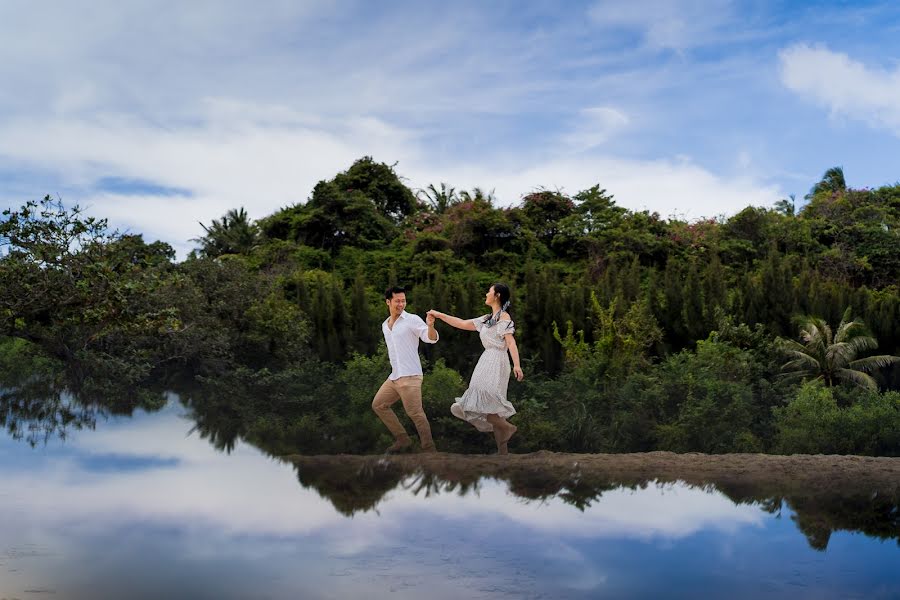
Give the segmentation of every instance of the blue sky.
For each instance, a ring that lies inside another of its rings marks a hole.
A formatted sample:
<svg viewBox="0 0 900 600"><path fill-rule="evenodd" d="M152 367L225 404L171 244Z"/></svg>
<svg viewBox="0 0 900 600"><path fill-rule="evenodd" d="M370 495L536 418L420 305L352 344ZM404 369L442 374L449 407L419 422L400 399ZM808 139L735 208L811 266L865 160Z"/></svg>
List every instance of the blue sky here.
<svg viewBox="0 0 900 600"><path fill-rule="evenodd" d="M900 8L893 2L756 2L648 0L572 2L516 1L462 2L333 0L325 2L147 1L42 3L0 0L0 207L15 206L48 193L82 205L120 228L172 243L183 257L204 223L242 205L256 219L284 206L305 201L316 181L332 177L364 154L392 164L414 189L443 181L458 188L494 188L501 205L509 205L539 186L573 193L599 182L624 206L691 218L732 214L747 205L769 205L791 193L801 197L829 166L842 165L851 187L874 187L900 181Z"/></svg>

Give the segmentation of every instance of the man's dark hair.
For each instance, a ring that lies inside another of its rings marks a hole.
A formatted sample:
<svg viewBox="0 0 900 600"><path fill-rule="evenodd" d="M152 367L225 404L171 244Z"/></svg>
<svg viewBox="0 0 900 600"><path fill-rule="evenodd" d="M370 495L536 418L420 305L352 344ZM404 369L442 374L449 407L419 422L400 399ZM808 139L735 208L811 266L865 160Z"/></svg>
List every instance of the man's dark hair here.
<svg viewBox="0 0 900 600"><path fill-rule="evenodd" d="M406 292L405 288L398 286L394 286L388 288L385 292L385 300L391 300L395 294L399 294L401 293L405 294Z"/></svg>

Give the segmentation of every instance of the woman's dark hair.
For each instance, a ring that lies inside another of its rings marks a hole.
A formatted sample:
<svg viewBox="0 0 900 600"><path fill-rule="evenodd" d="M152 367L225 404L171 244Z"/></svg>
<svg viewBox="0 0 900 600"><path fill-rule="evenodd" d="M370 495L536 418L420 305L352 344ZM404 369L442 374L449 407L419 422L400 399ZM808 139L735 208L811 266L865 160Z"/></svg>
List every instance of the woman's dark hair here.
<svg viewBox="0 0 900 600"><path fill-rule="evenodd" d="M393 286L386 289L384 296L385 300L391 300L395 294L401 294L401 293L405 294L406 290L402 287L397 286Z"/></svg>
<svg viewBox="0 0 900 600"><path fill-rule="evenodd" d="M499 294L499 299L501 307L506 307L510 299L510 290L508 286L502 283L495 283L490 287L493 287L495 294ZM506 308L502 308L502 310L506 310Z"/></svg>
<svg viewBox="0 0 900 600"><path fill-rule="evenodd" d="M498 294L501 307L500 312L487 316L484 320L485 326L490 327L494 326L498 321L501 313L508 310L510 302L510 290L508 286L502 283L495 283L491 286L493 289L495 294Z"/></svg>

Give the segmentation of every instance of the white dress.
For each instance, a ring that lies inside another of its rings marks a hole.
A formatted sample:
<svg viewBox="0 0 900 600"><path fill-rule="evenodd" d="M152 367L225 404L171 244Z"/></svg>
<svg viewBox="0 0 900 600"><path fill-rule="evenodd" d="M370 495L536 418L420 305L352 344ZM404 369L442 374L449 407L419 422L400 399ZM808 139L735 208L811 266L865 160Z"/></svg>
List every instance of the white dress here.
<svg viewBox="0 0 900 600"><path fill-rule="evenodd" d="M491 327L486 327L484 323L485 316L471 320L479 334L485 350L479 359L472 375L468 389L451 405L451 414L469 422L482 432L492 432L494 427L486 420L486 415L496 414L505 419L517 413L506 397L511 368L504 336L515 331L512 320L501 320Z"/></svg>

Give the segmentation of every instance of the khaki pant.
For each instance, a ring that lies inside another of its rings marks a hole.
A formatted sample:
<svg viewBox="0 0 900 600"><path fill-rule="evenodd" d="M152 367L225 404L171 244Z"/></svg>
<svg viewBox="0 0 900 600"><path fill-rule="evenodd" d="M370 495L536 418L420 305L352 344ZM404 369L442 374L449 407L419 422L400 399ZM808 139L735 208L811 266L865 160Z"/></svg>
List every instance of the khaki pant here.
<svg viewBox="0 0 900 600"><path fill-rule="evenodd" d="M405 411L416 427L420 440L421 447L426 450L434 448L430 426L422 406L422 375L401 377L393 381L389 379L385 381L376 394L372 403L373 410L384 423L396 440L408 439L408 435L391 407L396 401L401 400Z"/></svg>

